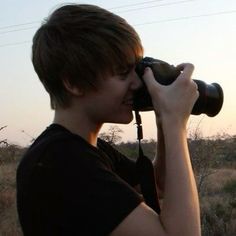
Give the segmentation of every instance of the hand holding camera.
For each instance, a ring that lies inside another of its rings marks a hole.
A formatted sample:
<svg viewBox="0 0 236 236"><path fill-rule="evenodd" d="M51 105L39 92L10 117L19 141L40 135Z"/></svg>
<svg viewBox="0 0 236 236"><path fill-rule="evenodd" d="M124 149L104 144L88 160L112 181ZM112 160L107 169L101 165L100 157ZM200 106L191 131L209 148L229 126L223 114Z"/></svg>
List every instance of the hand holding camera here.
<svg viewBox="0 0 236 236"><path fill-rule="evenodd" d="M190 114L193 106L197 99L199 95L197 88L197 85L191 78L194 68L192 64L185 63L176 67L182 71L178 76L175 81L168 86L162 85L156 81L151 69L146 66L143 77L143 80L150 95L152 99L153 108L157 114L159 119L170 117L174 117L179 119L181 117L186 122Z"/></svg>
<svg viewBox="0 0 236 236"><path fill-rule="evenodd" d="M192 109L191 114L198 115L204 113L211 117L216 116L222 108L223 102L223 91L220 85L216 83L208 84L203 81L199 80L193 80L197 85L199 93L199 96L194 105ZM184 78L185 74L183 64L175 67L163 61L148 57L144 57L141 61L136 67L136 71L139 76L141 80L144 73L145 67L150 67L152 71L156 81L160 84L166 87L167 90L171 88L172 84L178 81L179 76ZM135 96L133 110L138 111L149 111L153 110L153 106L151 97L149 93L149 90L152 93L152 86L158 83L152 83L148 90L144 82L144 86L139 90L137 92ZM187 88L182 94L182 100L186 99L187 93L190 92ZM180 101L176 100L176 104ZM156 96L153 93L152 96ZM191 71L190 76L191 76Z"/></svg>

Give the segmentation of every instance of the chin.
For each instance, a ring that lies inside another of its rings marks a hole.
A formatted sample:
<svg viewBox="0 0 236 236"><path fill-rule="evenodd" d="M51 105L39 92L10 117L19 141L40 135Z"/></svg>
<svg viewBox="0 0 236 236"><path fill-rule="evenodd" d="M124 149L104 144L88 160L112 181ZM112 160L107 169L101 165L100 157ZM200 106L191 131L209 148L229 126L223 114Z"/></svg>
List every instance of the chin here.
<svg viewBox="0 0 236 236"><path fill-rule="evenodd" d="M117 116L116 118L109 121L107 122L111 123L124 124L129 124L133 119L133 113L131 112L132 113L128 114L127 113L123 115Z"/></svg>
<svg viewBox="0 0 236 236"><path fill-rule="evenodd" d="M119 122L116 123L125 124L129 124L133 119L133 113L130 114L125 116L121 118Z"/></svg>

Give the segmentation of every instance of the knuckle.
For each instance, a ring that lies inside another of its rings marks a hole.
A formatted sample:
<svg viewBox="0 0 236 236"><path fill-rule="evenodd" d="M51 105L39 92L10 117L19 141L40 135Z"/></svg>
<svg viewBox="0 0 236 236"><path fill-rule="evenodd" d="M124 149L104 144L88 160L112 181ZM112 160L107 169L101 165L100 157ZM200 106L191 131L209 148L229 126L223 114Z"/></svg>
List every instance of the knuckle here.
<svg viewBox="0 0 236 236"><path fill-rule="evenodd" d="M191 63L187 63L187 67L192 70L194 70L194 65Z"/></svg>
<svg viewBox="0 0 236 236"><path fill-rule="evenodd" d="M195 89L198 90L198 86L196 82L192 81L194 82Z"/></svg>

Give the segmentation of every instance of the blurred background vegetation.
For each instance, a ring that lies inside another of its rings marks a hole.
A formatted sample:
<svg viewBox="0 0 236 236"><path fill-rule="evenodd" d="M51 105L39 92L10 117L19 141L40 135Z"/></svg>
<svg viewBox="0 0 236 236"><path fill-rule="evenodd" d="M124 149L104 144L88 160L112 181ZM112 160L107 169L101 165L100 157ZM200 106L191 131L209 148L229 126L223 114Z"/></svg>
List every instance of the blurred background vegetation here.
<svg viewBox="0 0 236 236"><path fill-rule="evenodd" d="M231 236L235 235L236 229L236 136L231 136L224 134L209 138L203 138L201 135L201 130L197 129L189 135L188 141L191 157L199 192L201 208L202 236ZM16 187L15 178L17 166L23 154L28 148L7 143L7 139L0 139L0 236L21 236L22 234L17 216L16 205ZM99 134L104 139L121 152L130 158L135 160L138 155L138 142L122 142L120 134L123 132L118 126L111 126L107 132ZM148 157L153 158L155 154L156 144L156 140L142 140L142 145L144 152ZM7 127L2 126L0 131Z"/></svg>

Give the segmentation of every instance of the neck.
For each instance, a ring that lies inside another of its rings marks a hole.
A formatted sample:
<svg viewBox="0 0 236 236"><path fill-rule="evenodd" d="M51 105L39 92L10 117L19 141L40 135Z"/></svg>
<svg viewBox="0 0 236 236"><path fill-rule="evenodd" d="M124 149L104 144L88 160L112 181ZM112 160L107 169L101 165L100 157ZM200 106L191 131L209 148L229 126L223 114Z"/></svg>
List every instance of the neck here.
<svg viewBox="0 0 236 236"><path fill-rule="evenodd" d="M55 112L53 123L60 124L71 132L80 136L93 146L97 146L97 137L100 130L102 126L102 124L96 124L93 122L86 116L81 112L80 114L77 110L77 112L73 112L72 110L68 109L57 109Z"/></svg>

